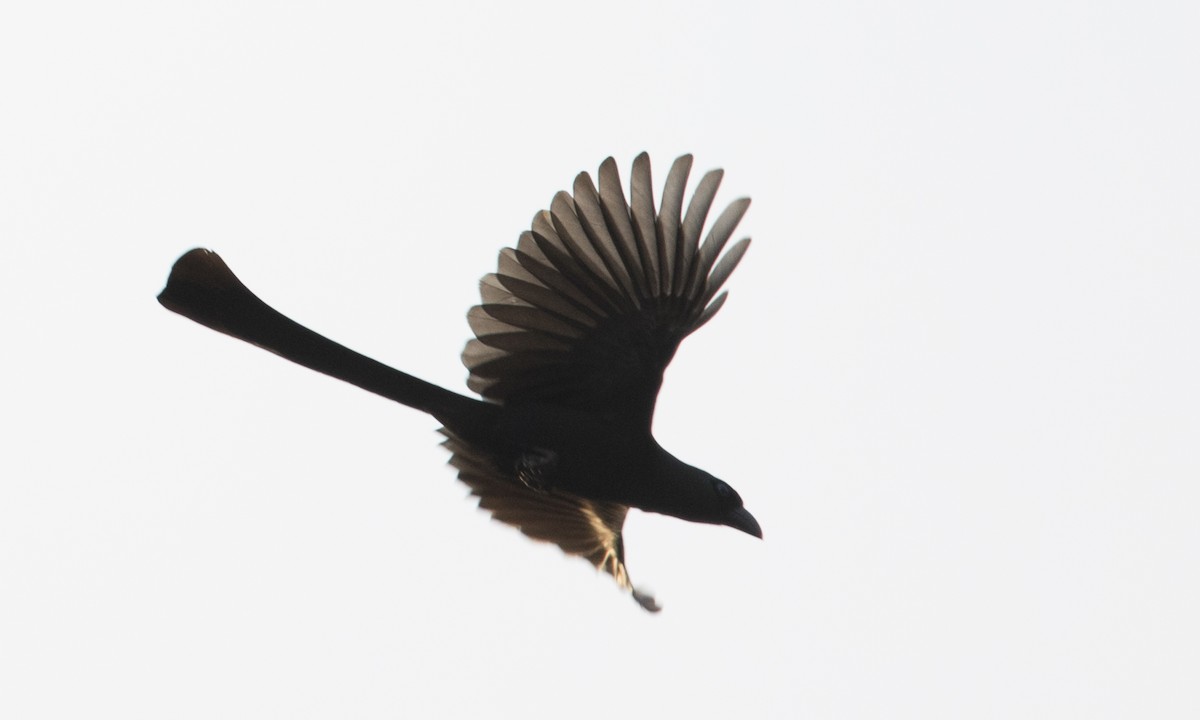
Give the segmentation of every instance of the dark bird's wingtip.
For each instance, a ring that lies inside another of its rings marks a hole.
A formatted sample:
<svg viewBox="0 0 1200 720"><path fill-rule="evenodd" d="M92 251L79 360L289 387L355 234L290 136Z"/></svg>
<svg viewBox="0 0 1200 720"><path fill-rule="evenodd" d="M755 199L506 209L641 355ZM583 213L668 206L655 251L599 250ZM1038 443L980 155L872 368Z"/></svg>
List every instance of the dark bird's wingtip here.
<svg viewBox="0 0 1200 720"><path fill-rule="evenodd" d="M661 613L662 607L651 594L643 592L635 588L631 588L633 598L642 608L651 613Z"/></svg>
<svg viewBox="0 0 1200 720"><path fill-rule="evenodd" d="M760 539L764 537L761 527L755 518L743 507L739 507L726 516L724 524L744 532Z"/></svg>

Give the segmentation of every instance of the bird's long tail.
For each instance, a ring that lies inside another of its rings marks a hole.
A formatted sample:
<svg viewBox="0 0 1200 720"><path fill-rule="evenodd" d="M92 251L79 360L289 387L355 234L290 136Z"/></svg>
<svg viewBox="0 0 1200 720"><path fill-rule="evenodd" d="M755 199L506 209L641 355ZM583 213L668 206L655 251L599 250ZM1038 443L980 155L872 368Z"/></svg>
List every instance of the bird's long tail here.
<svg viewBox="0 0 1200 720"><path fill-rule="evenodd" d="M197 248L186 253L177 260L158 299L164 307L205 326L263 348L298 364L350 383L376 394L433 415L449 426L468 424L483 414L485 403L455 393L384 365L328 339L298 324L272 308L251 292L234 274L217 254L207 249Z"/></svg>

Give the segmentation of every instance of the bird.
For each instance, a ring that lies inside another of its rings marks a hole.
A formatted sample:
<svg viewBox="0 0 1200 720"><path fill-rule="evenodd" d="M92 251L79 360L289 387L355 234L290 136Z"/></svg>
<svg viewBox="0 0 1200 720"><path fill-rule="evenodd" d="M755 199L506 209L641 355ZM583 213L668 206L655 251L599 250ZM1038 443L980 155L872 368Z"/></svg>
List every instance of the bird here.
<svg viewBox="0 0 1200 720"><path fill-rule="evenodd" d="M428 414L440 422L450 463L483 510L533 539L556 544L565 554L582 557L610 576L647 612L662 609L654 597L633 585L626 564L622 530L630 507L694 522L728 526L762 539L762 529L730 484L673 456L654 439L651 425L664 373L682 340L712 319L726 301L725 283L746 252L750 237L726 246L751 203L748 197L730 202L700 239L724 172L718 169L703 174L684 209L685 191L693 161L691 154L676 158L665 179L660 205L655 209L649 156L643 152L633 160L628 201L613 157L599 165L597 186L587 172L578 173L571 190L555 193L548 209L537 213L514 247L501 249L497 269L480 280L481 302L466 315L474 336L461 352L473 398L435 385L361 355L287 318L254 295L215 252L204 248L190 249L175 262L158 300L166 308L210 328L258 346L294 362Z"/></svg>

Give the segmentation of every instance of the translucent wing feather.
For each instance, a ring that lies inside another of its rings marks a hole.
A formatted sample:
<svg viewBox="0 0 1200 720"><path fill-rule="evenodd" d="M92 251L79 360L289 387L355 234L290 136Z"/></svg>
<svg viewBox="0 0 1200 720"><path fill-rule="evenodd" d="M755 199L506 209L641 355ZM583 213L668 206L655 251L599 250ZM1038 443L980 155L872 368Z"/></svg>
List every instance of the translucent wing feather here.
<svg viewBox="0 0 1200 720"><path fill-rule="evenodd" d="M533 539L554 543L565 553L585 558L598 569L608 574L646 610L656 612L661 609L652 596L639 590L632 585L625 563L622 529L628 508L619 504L589 500L566 494L535 492L516 480L511 472L497 466L490 458L444 428L447 439L443 444L453 453L450 464L458 470L459 477L479 499L479 506L490 513L494 519L515 527Z"/></svg>
<svg viewBox="0 0 1200 720"><path fill-rule="evenodd" d="M610 157L600 167L598 192L587 172L578 175L571 194L559 192L548 210L538 213L514 249L502 250L496 273L486 276L481 284L482 303L468 314L476 336L462 353L470 374L468 385L489 400L506 403L546 403L624 415L649 427L663 372L682 339L709 320L720 307L724 296L713 300L748 247L748 237L721 254L749 205L749 199L737 200L721 213L701 245L700 238L722 176L721 170L705 174L683 214L685 189L692 162L690 155L677 159L668 174L659 209L655 210L649 158L644 152L634 160L628 203L623 193L615 163Z"/></svg>

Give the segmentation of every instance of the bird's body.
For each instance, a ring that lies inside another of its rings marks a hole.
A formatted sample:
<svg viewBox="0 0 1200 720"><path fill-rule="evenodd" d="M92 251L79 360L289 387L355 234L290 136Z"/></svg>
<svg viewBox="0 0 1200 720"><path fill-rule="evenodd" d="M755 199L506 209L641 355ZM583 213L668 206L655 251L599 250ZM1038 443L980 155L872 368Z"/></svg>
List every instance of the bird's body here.
<svg viewBox="0 0 1200 720"><path fill-rule="evenodd" d="M761 531L732 488L702 470L683 463L658 445L650 431L655 402L665 369L682 339L715 315L726 295L715 295L748 246L748 238L717 259L749 201L736 201L719 217L702 246L698 238L721 175L717 170L703 177L684 216L681 198L692 158L677 159L668 176L659 212L653 207L648 158L643 154L635 161L630 204L626 204L611 157L601 167L599 193L585 172L576 179L574 196L559 192L548 212L540 213L515 248L502 250L498 271L482 280L483 303L467 314L476 336L462 356L471 374L468 384L483 400L458 394L376 362L308 330L270 308L243 286L215 253L197 248L179 258L159 299L164 306L212 328L253 343L293 361L427 413L439 420L459 476L494 517L537 539L554 542L567 553L581 555L609 573L647 609L658 610L654 600L632 588L625 566L621 529L629 507L700 522L730 525L761 538Z"/></svg>
<svg viewBox="0 0 1200 720"><path fill-rule="evenodd" d="M540 450L551 456L544 481L548 489L600 501L613 502L651 512L680 516L693 503L680 503L696 489L708 490L691 482L689 471L704 472L687 466L658 445L651 435L634 431L619 419L551 405L520 405L513 407L502 407L494 415L494 422L477 435L461 434L450 424L443 431L461 438L477 449L496 459L497 466L507 468L517 467L530 450Z"/></svg>

